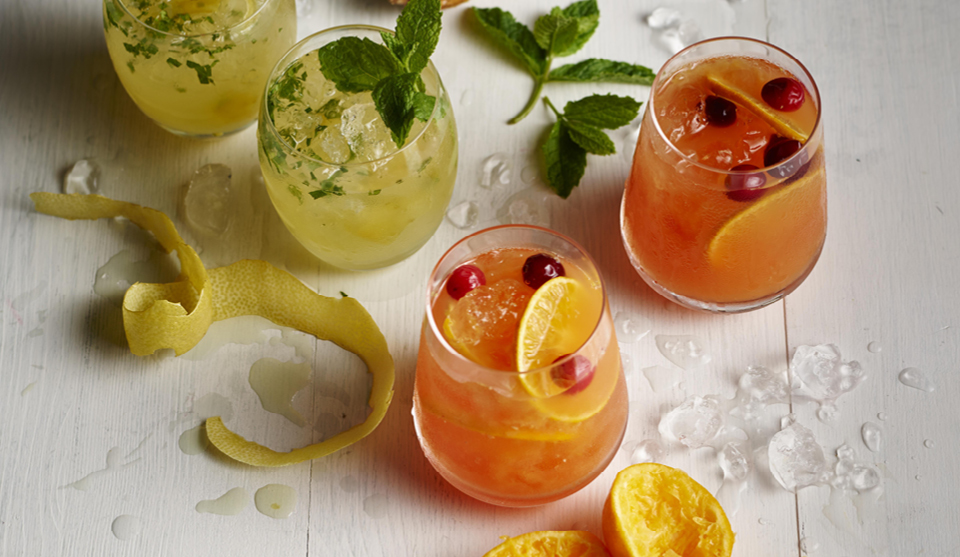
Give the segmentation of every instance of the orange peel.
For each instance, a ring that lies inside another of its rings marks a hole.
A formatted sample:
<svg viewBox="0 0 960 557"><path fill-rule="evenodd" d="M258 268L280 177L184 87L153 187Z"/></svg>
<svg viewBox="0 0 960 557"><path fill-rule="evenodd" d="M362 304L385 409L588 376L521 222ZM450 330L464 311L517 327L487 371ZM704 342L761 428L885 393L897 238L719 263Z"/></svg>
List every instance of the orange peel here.
<svg viewBox="0 0 960 557"><path fill-rule="evenodd" d="M123 324L131 352L137 355L149 355L160 349L173 349L178 356L185 353L198 343L213 322L244 315L259 315L279 325L295 328L359 355L374 378L368 402L372 410L363 422L324 441L287 452L278 452L243 438L227 428L218 416L207 420L207 435L211 443L230 458L255 466L285 466L324 456L350 445L370 434L383 419L392 399L395 369L385 338L370 315L357 300L348 297L332 298L315 293L290 274L260 260L242 260L228 266L207 270L194 250L182 240L171 220L161 211L96 195L39 193L30 194L38 212L71 220L89 220L124 217L153 234L167 253L176 250L182 272L175 282L163 284L136 283L127 290L123 303Z"/></svg>
<svg viewBox="0 0 960 557"><path fill-rule="evenodd" d="M484 555L484 557L611 557L609 553L601 540L595 535L587 531L536 531L513 537L503 537L504 541Z"/></svg>

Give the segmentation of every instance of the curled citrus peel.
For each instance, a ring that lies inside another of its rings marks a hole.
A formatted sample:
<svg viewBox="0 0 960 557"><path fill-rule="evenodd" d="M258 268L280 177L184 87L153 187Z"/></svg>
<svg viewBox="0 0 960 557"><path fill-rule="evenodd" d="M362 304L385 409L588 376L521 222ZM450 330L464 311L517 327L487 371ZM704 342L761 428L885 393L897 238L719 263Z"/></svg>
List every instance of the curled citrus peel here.
<svg viewBox="0 0 960 557"><path fill-rule="evenodd" d="M231 458L255 466L285 466L324 456L358 441L373 431L383 419L393 396L394 363L381 332L367 311L353 297L331 298L315 293L290 274L260 260L243 260L228 266L207 270L194 250L182 240L169 218L160 211L95 195L32 193L31 197L38 212L72 220L124 217L153 233L166 252L176 251L181 264L181 273L176 282L161 284L136 283L127 290L123 304L124 329L132 352L137 355L149 355L160 349L173 349L177 355L185 353L198 343L213 322L243 315L259 315L279 325L294 328L332 342L360 357L374 377L368 404L373 409L363 422L324 441L288 452L278 452L243 438L227 428L219 417L209 418L206 423L207 437L214 446Z"/></svg>

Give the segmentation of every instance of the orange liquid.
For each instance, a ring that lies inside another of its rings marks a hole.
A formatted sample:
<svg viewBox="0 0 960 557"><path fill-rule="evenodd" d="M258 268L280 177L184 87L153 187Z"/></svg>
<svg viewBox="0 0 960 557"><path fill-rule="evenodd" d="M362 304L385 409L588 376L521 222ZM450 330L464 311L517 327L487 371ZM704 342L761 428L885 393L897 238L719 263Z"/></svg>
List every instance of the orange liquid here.
<svg viewBox="0 0 960 557"><path fill-rule="evenodd" d="M421 443L431 464L454 486L475 498L500 505L529 506L553 501L579 490L600 473L614 456L624 431L627 417L627 394L612 322L604 304L598 276L561 259L567 275L596 292L584 298L590 302L579 310L590 328L583 334L586 344L579 352L595 365L596 372L586 388L574 394L564 392L538 399L523 388L514 364L516 346L503 341L502 335L509 335L509 317L497 334L469 347L468 361L450 352L425 323L419 351L414 397L414 414ZM472 262L484 271L488 287L502 280L519 280L522 285L521 265L533 250L504 249L483 254ZM459 302L452 300L444 289L435 299L432 307L437 323L442 323ZM529 292L520 291L519 318L533 290L523 285ZM550 369L526 372L531 378L549 377Z"/></svg>
<svg viewBox="0 0 960 557"><path fill-rule="evenodd" d="M621 209L622 234L632 262L646 279L667 292L708 304L744 304L759 300L770 300L795 288L813 267L824 243L826 227L826 191L820 128L815 126L819 110L809 90L800 109L785 115L809 137L801 151L810 159L805 169L784 179L768 173L764 194L755 200L736 200L727 196L727 171L742 163L764 168L764 150L776 130L750 106L737 105L736 123L723 128L707 124L702 107L707 95L725 96L711 83L710 76L719 76L762 105L762 85L777 77L795 77L771 62L753 58L720 57L689 64L656 84L643 123ZM771 204L770 197L802 180L802 186ZM720 235L724 245L711 254L711 243ZM733 226L726 225L743 213Z"/></svg>

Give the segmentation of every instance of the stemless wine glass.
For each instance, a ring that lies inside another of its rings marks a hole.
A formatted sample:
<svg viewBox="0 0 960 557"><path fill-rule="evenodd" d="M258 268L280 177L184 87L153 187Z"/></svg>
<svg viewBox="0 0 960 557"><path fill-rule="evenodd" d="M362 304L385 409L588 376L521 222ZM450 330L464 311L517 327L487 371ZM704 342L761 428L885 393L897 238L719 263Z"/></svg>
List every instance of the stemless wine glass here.
<svg viewBox="0 0 960 557"><path fill-rule="evenodd" d="M560 499L584 487L610 463L622 440L628 413L626 388L614 328L602 280L592 258L570 239L540 227L513 225L484 230L460 240L440 260L429 278L426 309L416 371L413 412L421 447L434 468L455 487L476 499L503 506L532 506ZM561 263L566 277L560 286L571 285L569 303L560 302L558 312L568 312L561 325L540 329L519 317L544 288L543 303L556 279L534 289L522 282L524 261L543 253ZM517 372L515 346L530 345L518 329L541 331L546 364ZM447 283L473 266L483 274L485 283L456 300Z"/></svg>
<svg viewBox="0 0 960 557"><path fill-rule="evenodd" d="M621 232L626 251L639 274L654 290L684 306L716 312L741 312L763 307L794 290L810 273L820 254L826 235L826 190L819 91L813 79L801 63L774 45L747 38L720 38L697 43L678 53L660 69L652 87L621 208Z"/></svg>
<svg viewBox="0 0 960 557"><path fill-rule="evenodd" d="M354 93L342 92L321 73L317 50L341 37L357 37L382 43L381 35L393 32L372 26L343 26L319 32L298 43L280 61L271 74L261 107L258 135L261 168L271 200L287 228L299 242L321 260L343 269L360 270L379 268L401 261L416 252L433 235L443 219L456 178L458 156L456 123L448 95L432 62L420 73L427 94L436 98L432 114L426 122L416 120L404 145L397 147L374 105L370 92Z"/></svg>
<svg viewBox="0 0 960 557"><path fill-rule="evenodd" d="M294 44L296 36L296 12L294 0L103 0L104 28L108 50L117 74L127 92L144 114L172 133L194 137L217 137L244 129L256 120L261 93L272 65Z"/></svg>

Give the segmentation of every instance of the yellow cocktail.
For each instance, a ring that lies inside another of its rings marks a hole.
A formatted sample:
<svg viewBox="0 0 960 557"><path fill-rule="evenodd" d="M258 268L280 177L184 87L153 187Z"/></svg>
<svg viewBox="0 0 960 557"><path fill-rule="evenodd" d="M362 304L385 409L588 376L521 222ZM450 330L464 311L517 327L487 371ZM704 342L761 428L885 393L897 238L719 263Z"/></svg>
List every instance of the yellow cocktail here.
<svg viewBox="0 0 960 557"><path fill-rule="evenodd" d="M296 13L294 0L104 0L103 8L105 33L108 50L117 74L131 98L144 113L165 129L181 136L215 137L241 130L256 120L261 94L271 68L296 40Z"/></svg>

